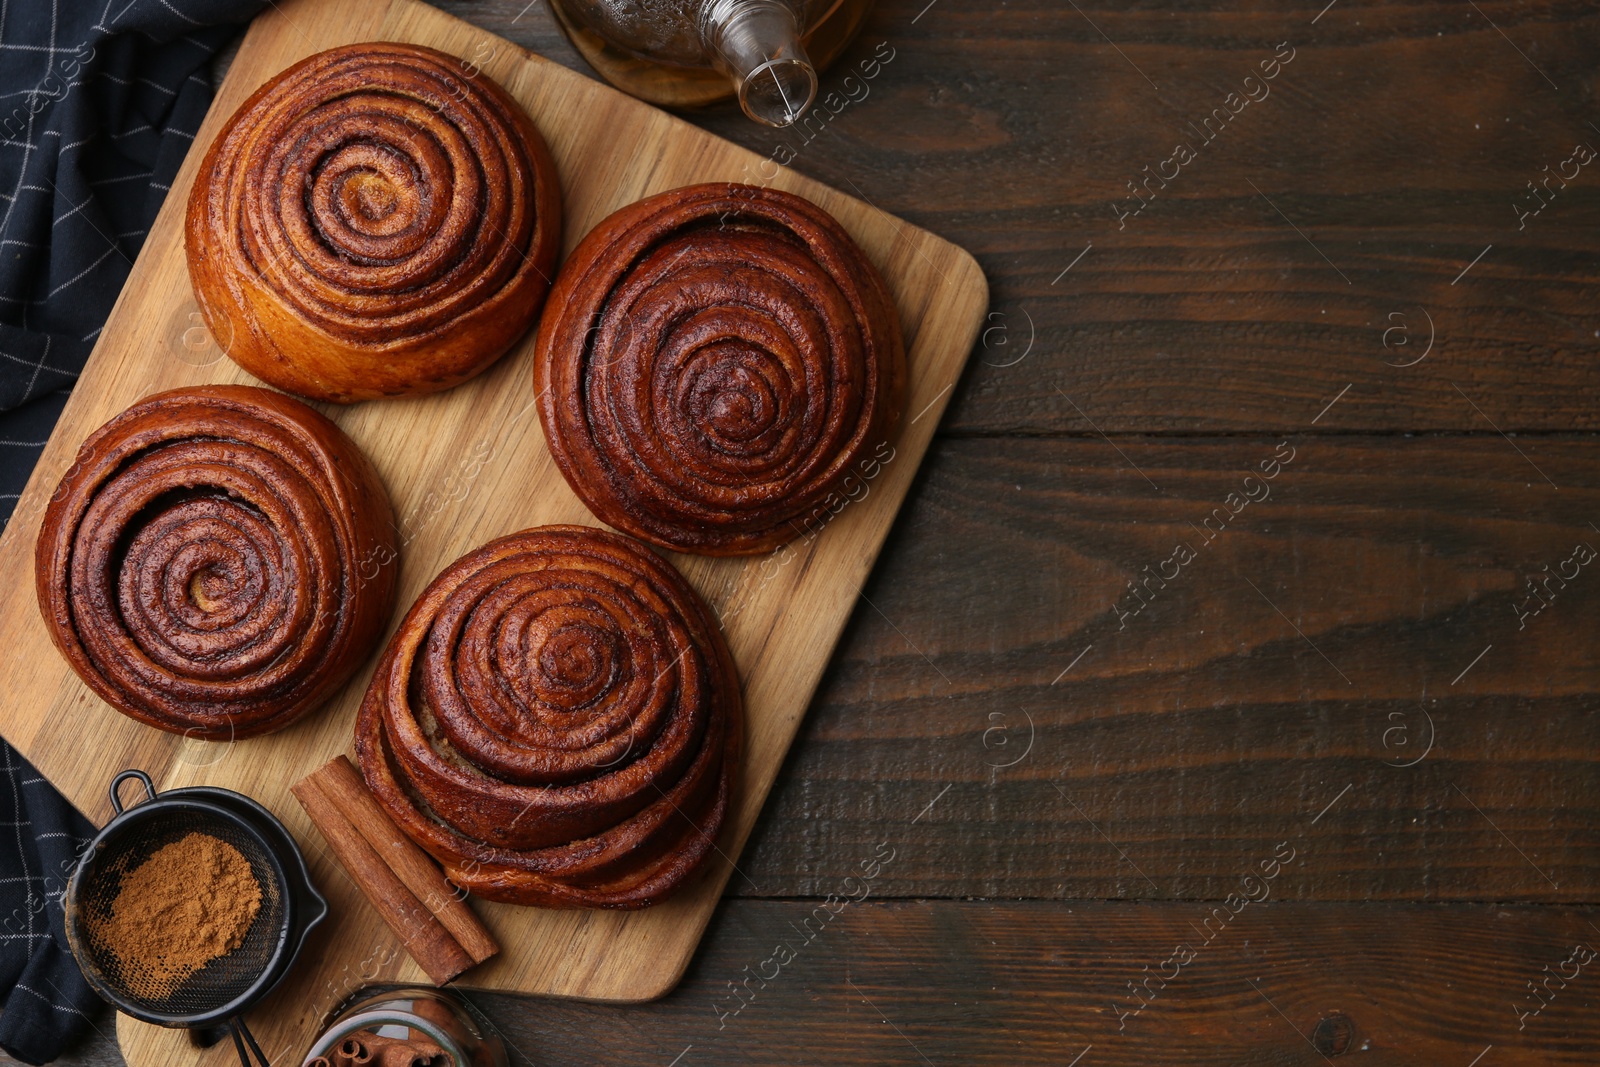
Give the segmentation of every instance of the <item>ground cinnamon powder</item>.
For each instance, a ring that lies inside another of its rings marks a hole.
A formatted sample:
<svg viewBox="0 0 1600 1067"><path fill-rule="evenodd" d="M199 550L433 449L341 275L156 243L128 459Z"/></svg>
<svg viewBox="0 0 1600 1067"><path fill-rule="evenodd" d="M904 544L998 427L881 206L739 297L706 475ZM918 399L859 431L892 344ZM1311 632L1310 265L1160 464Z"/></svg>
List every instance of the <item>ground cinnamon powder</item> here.
<svg viewBox="0 0 1600 1067"><path fill-rule="evenodd" d="M170 996L185 980L208 963L240 946L261 908L262 892L247 859L235 846L210 835L194 832L157 850L138 867L124 874L108 915L91 929L98 946L116 956L125 985L137 997L155 1000Z"/></svg>

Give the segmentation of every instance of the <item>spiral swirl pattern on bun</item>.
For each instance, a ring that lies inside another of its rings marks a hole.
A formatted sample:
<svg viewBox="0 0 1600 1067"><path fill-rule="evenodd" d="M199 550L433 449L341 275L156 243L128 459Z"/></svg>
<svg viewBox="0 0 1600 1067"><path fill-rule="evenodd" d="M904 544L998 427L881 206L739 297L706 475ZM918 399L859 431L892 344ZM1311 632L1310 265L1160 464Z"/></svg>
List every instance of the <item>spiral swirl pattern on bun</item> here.
<svg viewBox="0 0 1600 1067"><path fill-rule="evenodd" d="M541 137L516 102L488 77L447 54L410 45L377 43L338 47L310 57L271 79L242 106L209 148L188 203L185 247L195 295L213 335L239 365L275 386L315 399L339 402L444 389L476 374L506 350L535 320L548 286L559 242L560 202L555 169Z"/></svg>
<svg viewBox="0 0 1600 1067"><path fill-rule="evenodd" d="M715 184L682 188L638 202L611 215L584 238L558 276L537 343L535 383L544 430L555 459L574 490L601 520L651 542L682 551L718 555L765 552L803 532L805 521L864 454L891 437L899 418L907 374L898 316L880 275L839 224L822 209L792 194L750 186Z"/></svg>
<svg viewBox="0 0 1600 1067"><path fill-rule="evenodd" d="M270 732L295 721L325 700L365 659L376 643L394 600L395 569L387 542L393 517L386 493L367 459L335 425L302 403L265 389L216 385L149 396L107 423L86 441L46 510L36 546L36 593L51 638L83 681L112 706L143 723L189 736L226 740Z"/></svg>
<svg viewBox="0 0 1600 1067"><path fill-rule="evenodd" d="M727 812L740 751L742 707L736 672L723 638L703 601L672 567L632 539L586 527L549 525L501 538L461 558L438 576L414 604L382 657L357 720L356 752L369 787L398 824L441 862L453 882L490 900L555 907L639 908L659 901L698 868L712 849Z"/></svg>

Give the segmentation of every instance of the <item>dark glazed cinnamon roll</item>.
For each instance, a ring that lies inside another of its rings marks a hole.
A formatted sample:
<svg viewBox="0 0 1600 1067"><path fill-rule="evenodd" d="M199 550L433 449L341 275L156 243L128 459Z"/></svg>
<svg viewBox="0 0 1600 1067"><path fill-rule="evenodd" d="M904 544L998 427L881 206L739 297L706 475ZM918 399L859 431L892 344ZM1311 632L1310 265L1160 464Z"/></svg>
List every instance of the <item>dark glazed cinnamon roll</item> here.
<svg viewBox="0 0 1600 1067"><path fill-rule="evenodd" d="M656 903L696 870L712 849L728 810L741 742L742 705L735 668L722 635L701 599L673 568L634 540L584 526L547 526L500 538L455 562L437 577L414 604L384 654L362 706L355 737L358 760L372 792L405 831L443 864L451 881L489 900L554 907L636 908Z"/></svg>
<svg viewBox="0 0 1600 1067"><path fill-rule="evenodd" d="M682 188L638 202L611 215L586 236L560 272L538 337L535 376L541 418L552 455L574 490L604 522L664 547L711 555L753 554L770 549L802 533L807 520L859 460L891 436L899 419L907 372L897 312L880 275L839 224L823 210L795 195L751 186L713 184Z"/></svg>
<svg viewBox="0 0 1600 1067"><path fill-rule="evenodd" d="M366 457L333 423L298 401L260 388L215 386L171 391L146 398L107 423L85 442L46 510L36 546L36 590L49 635L84 683L119 711L160 729L211 739L244 738L284 727L320 704L363 662L381 633L394 599L395 569L389 541L393 515L384 489Z"/></svg>
<svg viewBox="0 0 1600 1067"><path fill-rule="evenodd" d="M273 385L309 398L339 402L441 390L476 374L503 353L533 323L545 295L559 243L560 201L555 169L543 140L516 102L486 76L447 54L406 44L376 43L339 47L312 56L271 79L240 108L208 150L188 203L185 250L195 294L212 334L238 364Z"/></svg>

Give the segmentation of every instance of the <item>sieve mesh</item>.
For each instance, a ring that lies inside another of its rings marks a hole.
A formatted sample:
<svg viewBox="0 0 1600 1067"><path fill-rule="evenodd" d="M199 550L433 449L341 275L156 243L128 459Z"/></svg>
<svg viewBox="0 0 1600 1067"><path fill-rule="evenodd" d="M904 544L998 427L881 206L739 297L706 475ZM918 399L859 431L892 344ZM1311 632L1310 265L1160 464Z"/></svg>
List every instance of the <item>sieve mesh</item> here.
<svg viewBox="0 0 1600 1067"><path fill-rule="evenodd" d="M272 964L287 930L289 915L284 884L265 842L251 827L223 813L193 807L161 811L161 817L136 820L126 831L102 842L84 873L78 894L79 962L91 982L127 1006L149 1013L176 1016L200 1016L215 1012L248 992ZM158 850L192 833L205 834L234 846L245 857L261 890L261 907L239 948L213 960L181 983L167 996L157 999L139 995L141 973L149 976L148 962L135 959L123 962L97 939L95 930L108 920L124 875L137 869Z"/></svg>

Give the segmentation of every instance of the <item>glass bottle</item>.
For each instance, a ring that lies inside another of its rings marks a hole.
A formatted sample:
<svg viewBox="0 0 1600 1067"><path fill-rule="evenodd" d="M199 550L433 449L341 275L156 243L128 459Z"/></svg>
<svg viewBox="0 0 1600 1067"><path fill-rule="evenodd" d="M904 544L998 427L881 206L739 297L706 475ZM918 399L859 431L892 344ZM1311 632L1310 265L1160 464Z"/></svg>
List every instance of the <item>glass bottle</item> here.
<svg viewBox="0 0 1600 1067"><path fill-rule="evenodd" d="M632 95L663 106L694 107L736 96L748 117L770 126L790 126L809 109L817 90L817 73L837 56L860 29L872 0L550 0L551 7L576 49L612 84Z"/></svg>

